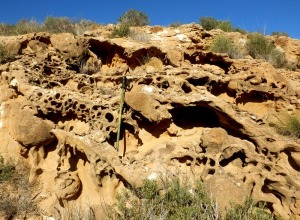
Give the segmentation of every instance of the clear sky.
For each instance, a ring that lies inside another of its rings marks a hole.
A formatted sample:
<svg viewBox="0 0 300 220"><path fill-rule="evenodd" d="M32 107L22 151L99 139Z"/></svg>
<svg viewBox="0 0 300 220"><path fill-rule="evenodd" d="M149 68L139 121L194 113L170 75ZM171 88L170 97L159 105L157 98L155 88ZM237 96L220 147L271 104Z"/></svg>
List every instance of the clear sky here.
<svg viewBox="0 0 300 220"><path fill-rule="evenodd" d="M185 23L198 22L200 17L205 16L211 16L220 20L227 20L231 21L234 27L239 27L251 31L259 31L268 34L275 31L283 31L288 33L290 37L300 39L300 0L204 0L108 0L104 1L88 0L84 1L72 0L1 0L1 4L0 23L15 23L21 19L34 19L41 23L47 16L63 16L76 19L80 19L84 18L95 22L104 24L111 23L116 23L121 15L130 9L142 11L148 15L152 25L161 25L166 26L172 23L177 22Z"/></svg>

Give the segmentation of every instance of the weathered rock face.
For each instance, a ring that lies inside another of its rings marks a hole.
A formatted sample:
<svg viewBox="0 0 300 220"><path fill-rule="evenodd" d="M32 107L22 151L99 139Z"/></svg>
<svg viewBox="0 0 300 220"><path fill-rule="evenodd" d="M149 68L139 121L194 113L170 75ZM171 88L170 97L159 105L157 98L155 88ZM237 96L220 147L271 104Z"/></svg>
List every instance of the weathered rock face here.
<svg viewBox="0 0 300 220"><path fill-rule="evenodd" d="M203 30L199 25L190 24L175 30L171 28L155 33L145 31L148 35L147 42L136 42L130 39L110 39L90 33L84 37L68 34L50 35L46 33L31 34L17 37L0 37L0 42L5 42L17 56L15 61L1 65L0 124L0 152L4 155L16 156L20 154L27 158L31 166L30 181L38 180L43 183L36 199L44 210L53 214L71 200L80 203L88 202L95 207L103 200L108 204L114 202L116 193L121 189L133 184L139 186L145 178L168 173L186 175L192 179L200 178L206 183L222 208L232 201L241 202L246 195L251 195L256 201L265 201L271 211L285 218L300 219L300 146L297 141L278 135L268 124L281 113L298 111L300 106L297 78L300 73L276 69L270 64L259 60L247 59L234 60L223 54L216 54L203 50L213 35ZM128 78L119 153L115 150L121 87L123 74ZM289 47L290 41L281 42L278 38L277 44ZM293 45L299 41L293 40Z"/></svg>

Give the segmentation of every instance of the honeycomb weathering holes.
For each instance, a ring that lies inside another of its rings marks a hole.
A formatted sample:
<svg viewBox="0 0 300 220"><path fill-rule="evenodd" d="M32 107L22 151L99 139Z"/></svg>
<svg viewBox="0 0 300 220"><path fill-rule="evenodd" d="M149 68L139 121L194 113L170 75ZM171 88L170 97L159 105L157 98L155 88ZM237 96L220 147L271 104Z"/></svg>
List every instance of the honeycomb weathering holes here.
<svg viewBox="0 0 300 220"><path fill-rule="evenodd" d="M112 122L114 119L113 115L111 113L107 113L106 112L105 117L108 121L108 122Z"/></svg>

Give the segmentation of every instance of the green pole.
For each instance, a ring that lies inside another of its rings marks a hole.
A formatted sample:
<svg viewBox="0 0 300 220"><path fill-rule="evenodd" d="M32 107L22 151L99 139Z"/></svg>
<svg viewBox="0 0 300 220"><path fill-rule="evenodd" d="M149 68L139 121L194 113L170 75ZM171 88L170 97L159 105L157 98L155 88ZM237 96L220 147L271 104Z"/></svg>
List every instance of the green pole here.
<svg viewBox="0 0 300 220"><path fill-rule="evenodd" d="M116 144L116 149L118 153L119 150L119 142L121 130L122 116L123 107L125 95L126 83L126 76L123 76L122 79L121 96L119 112L118 125L117 137Z"/></svg>

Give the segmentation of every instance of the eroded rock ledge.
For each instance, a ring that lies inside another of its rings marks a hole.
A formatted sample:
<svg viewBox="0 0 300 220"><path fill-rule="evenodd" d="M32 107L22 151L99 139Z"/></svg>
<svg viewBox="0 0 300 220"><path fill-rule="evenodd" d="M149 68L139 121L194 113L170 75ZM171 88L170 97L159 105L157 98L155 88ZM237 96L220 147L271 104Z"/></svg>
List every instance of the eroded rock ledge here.
<svg viewBox="0 0 300 220"><path fill-rule="evenodd" d="M0 41L8 45L17 56L15 61L1 65L0 124L1 143L0 151L2 155L26 157L31 166L30 181L39 180L42 186L36 198L41 208L53 214L71 200L81 203L88 201L94 207L101 207L100 202L113 203L117 192L124 187L142 184L142 180L155 173L160 175L173 174L187 175L191 178L201 178L209 187L223 209L231 201L239 202L248 194L258 201L264 201L272 212L285 218L300 219L300 145L295 141L279 135L268 124L281 113L298 110L300 101L295 78L300 73L276 69L271 64L250 58L235 60L224 54L216 54L204 50L206 44L214 37L214 33L205 32L199 25L186 25L175 31L171 27L160 33L145 32L150 36L147 43L124 39L111 39L101 36L74 36L70 34L57 34L39 33L13 37L0 37ZM120 148L117 153L114 147L116 139L122 75L127 75L129 84L126 92Z"/></svg>

